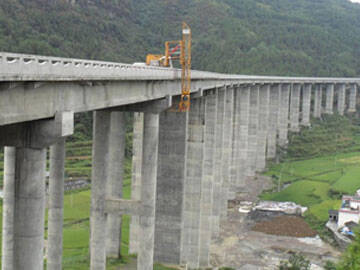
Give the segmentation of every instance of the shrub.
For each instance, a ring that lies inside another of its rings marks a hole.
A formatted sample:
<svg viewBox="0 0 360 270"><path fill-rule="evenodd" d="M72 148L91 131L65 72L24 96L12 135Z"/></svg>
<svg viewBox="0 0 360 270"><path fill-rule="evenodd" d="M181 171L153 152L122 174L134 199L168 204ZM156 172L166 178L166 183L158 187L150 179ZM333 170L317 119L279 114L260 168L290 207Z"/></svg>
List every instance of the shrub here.
<svg viewBox="0 0 360 270"><path fill-rule="evenodd" d="M281 262L280 267L279 265L279 270L310 270L310 262L303 257L302 255L296 254L292 254L289 259L289 261L285 261Z"/></svg>

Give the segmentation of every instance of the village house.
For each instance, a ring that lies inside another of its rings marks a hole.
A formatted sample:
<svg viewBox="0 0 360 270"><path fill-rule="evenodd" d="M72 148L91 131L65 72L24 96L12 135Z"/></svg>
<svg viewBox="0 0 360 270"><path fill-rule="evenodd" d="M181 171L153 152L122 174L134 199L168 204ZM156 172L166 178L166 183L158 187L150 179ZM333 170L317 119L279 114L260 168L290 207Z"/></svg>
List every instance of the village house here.
<svg viewBox="0 0 360 270"><path fill-rule="evenodd" d="M340 228L344 227L347 223L352 222L359 224L360 218L360 190L358 190L355 196L350 196L346 195L342 197L342 204L340 209L338 210L329 210L329 221L337 223L337 227Z"/></svg>

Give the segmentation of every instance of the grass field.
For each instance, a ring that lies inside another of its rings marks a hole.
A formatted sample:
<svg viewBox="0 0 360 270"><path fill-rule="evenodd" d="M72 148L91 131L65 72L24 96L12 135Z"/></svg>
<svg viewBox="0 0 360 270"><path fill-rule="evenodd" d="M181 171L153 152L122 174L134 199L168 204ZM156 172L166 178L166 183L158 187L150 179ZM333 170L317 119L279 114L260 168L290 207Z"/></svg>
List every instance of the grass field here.
<svg viewBox="0 0 360 270"><path fill-rule="evenodd" d="M90 199L90 190L66 194L64 202L64 222L63 265L63 269L77 269L75 270L89 269L89 227ZM129 216L123 216L122 237L121 253L124 257L120 260L109 260L108 263L107 269L117 269L118 266L127 262L128 258L129 232ZM124 185L124 198L130 198L130 180L126 178Z"/></svg>
<svg viewBox="0 0 360 270"><path fill-rule="evenodd" d="M310 207L306 215L313 215L319 222L325 222L328 218L328 209L338 209L341 203L340 199L342 194L354 194L360 187L360 152L353 152L351 153L346 153L298 161L288 161L272 166L266 174L273 178L275 186L274 190L262 194L261 198L266 200L283 201L293 201L304 206ZM286 187L279 192L275 191L279 184Z"/></svg>

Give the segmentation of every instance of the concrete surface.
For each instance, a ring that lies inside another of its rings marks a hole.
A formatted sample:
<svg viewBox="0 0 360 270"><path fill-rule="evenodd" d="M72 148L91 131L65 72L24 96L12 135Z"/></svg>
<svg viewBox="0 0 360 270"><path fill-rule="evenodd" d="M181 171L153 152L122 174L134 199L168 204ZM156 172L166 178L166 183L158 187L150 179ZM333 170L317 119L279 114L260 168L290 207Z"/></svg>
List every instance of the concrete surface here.
<svg viewBox="0 0 360 270"><path fill-rule="evenodd" d="M108 161L108 176L106 191L106 197L110 197L114 199L122 199L123 178L125 157L125 140L126 132L125 117L123 112L118 112L114 111L111 112L109 140ZM106 223L107 229L106 242L106 251L107 257L120 258L121 236L121 214L116 214L108 213Z"/></svg>
<svg viewBox="0 0 360 270"><path fill-rule="evenodd" d="M157 171L159 136L159 114L148 113L144 113L144 128L143 145L142 168L142 180L141 197L142 213L139 218L139 241L137 263L137 270L153 270L154 241L155 229L155 216L156 194Z"/></svg>
<svg viewBox="0 0 360 270"><path fill-rule="evenodd" d="M15 192L14 228L14 270L24 269L31 270L43 270L44 227L45 217L45 180L46 158L46 149L16 148Z"/></svg>
<svg viewBox="0 0 360 270"><path fill-rule="evenodd" d="M2 270L14 270L14 221L15 199L15 177L16 155L16 151L15 147L5 147L4 152L4 176L3 199L3 207L2 211L3 215L2 232Z"/></svg>
<svg viewBox="0 0 360 270"><path fill-rule="evenodd" d="M133 136L133 148L132 169L131 192L131 198L134 200L140 200L141 196L141 181L142 163L143 141L143 136L144 114L142 113L138 112L134 113ZM129 254L136 254L138 251L138 246L139 224L139 216L132 214L130 223L129 244Z"/></svg>
<svg viewBox="0 0 360 270"><path fill-rule="evenodd" d="M47 270L62 270L63 229L63 225L64 181L65 146L65 139L61 139L57 144L50 146L50 166L49 189L48 225L47 259Z"/></svg>
<svg viewBox="0 0 360 270"><path fill-rule="evenodd" d="M109 143L110 123L111 115L110 111L94 111L93 138L92 165L91 205L90 216L90 224L91 228L90 233L90 270L106 270L106 219L105 204L107 180L108 180L107 174L107 170Z"/></svg>

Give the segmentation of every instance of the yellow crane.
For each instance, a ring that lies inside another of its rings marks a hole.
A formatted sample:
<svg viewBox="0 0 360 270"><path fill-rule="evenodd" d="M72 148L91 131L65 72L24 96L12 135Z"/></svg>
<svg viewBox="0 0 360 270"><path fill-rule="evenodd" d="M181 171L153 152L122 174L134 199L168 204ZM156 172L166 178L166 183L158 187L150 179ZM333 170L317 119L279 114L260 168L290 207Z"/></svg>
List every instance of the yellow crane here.
<svg viewBox="0 0 360 270"><path fill-rule="evenodd" d="M181 99L179 105L179 111L184 112L189 111L190 107L190 101L191 79L191 40L192 42L191 34L191 30L189 26L184 22L182 24L182 40L173 41L169 41L165 42L165 55L153 54L148 54L146 58L146 63L147 65L168 67L172 67L172 61L179 60L182 69L181 78Z"/></svg>

